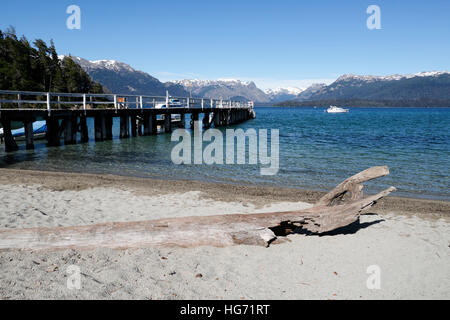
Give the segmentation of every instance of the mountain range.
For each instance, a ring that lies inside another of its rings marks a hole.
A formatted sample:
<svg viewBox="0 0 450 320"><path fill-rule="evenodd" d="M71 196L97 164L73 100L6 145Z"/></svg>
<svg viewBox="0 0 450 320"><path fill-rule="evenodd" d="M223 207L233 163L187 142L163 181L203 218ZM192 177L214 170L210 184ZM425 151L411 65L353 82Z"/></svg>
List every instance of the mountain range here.
<svg viewBox="0 0 450 320"><path fill-rule="evenodd" d="M162 82L147 73L137 70L125 63L113 60L95 60L91 61L75 56L70 57L87 72L93 80L100 83L105 87L106 91L115 92L123 94L148 95L164 96L167 89L172 96L188 96L204 98L212 98L228 100L251 100L260 103L265 103L278 102L296 98L302 90L297 88L277 89L273 91L269 90L265 92L258 88L255 83L232 79L206 80L178 80L170 82ZM65 56L60 56L61 60Z"/></svg>
<svg viewBox="0 0 450 320"><path fill-rule="evenodd" d="M258 102L269 102L271 97L257 87L254 82L249 82L233 79L220 79L218 80L180 80L172 82L175 85L180 85L184 87L186 91L190 92L193 97L213 97L219 99L244 100L252 100Z"/></svg>
<svg viewBox="0 0 450 320"><path fill-rule="evenodd" d="M343 75L334 82L329 85L316 86L315 91L305 94L312 89L310 88L304 91L297 97L290 101L280 103L280 105L295 105L302 106L321 105L325 106L331 104L349 106L394 106L405 107L409 106L424 107L430 106L445 107L450 107L450 72L444 71L435 71L431 72L423 72L407 75L375 76Z"/></svg>
<svg viewBox="0 0 450 320"><path fill-rule="evenodd" d="M450 106L450 72L444 71L424 72L408 75L374 76L364 76L347 74L340 77L331 84L314 84L305 89L293 87L262 90L257 87L254 82L231 79L207 80L178 80L164 83L144 72L136 70L126 63L113 60L101 60L91 61L78 57L71 56L73 60L83 68L91 77L95 81L103 85L107 91L127 94L164 96L167 89L172 96L192 96L192 97L240 100L251 100L259 103L295 106L312 105L325 105L334 104L338 105L395 106L426 106L433 104L440 106Z"/></svg>
<svg viewBox="0 0 450 320"><path fill-rule="evenodd" d="M188 96L188 94L181 85L170 83L164 83L144 72L136 70L129 65L125 63L113 60L100 60L90 61L79 57L71 56L71 58L87 72L93 80L103 85L107 91L123 94L144 95L165 96L168 89L172 96ZM64 57L60 55L60 59Z"/></svg>
<svg viewBox="0 0 450 320"><path fill-rule="evenodd" d="M382 99L387 100L446 99L450 99L450 73L445 71L439 72L425 72L409 75L373 76L343 75L336 80L336 81L312 94L310 100L362 98L372 100L378 100Z"/></svg>

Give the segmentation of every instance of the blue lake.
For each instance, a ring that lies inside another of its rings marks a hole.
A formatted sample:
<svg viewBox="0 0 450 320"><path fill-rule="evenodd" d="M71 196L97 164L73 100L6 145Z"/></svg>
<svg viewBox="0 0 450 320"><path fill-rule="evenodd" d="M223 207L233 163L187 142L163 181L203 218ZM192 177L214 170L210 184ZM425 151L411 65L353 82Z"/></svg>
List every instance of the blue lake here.
<svg viewBox="0 0 450 320"><path fill-rule="evenodd" d="M280 161L278 174L273 176L261 176L259 165L174 165L171 160L171 150L178 142L171 142L170 134L118 140L118 120L114 124L114 140L94 143L92 120L89 124L91 141L85 144L47 148L44 140L36 141L36 150L27 152L22 144L19 152L8 154L0 150L0 167L27 169L116 174L153 178L184 179L252 185L256 184L317 190L328 190L346 178L368 167L378 165L389 165L391 175L368 183L369 194L392 185L398 188L396 195L402 196L450 200L450 109L434 108L352 108L348 114L326 114L323 108L290 108L256 107L256 119L229 128L279 129L279 139Z"/></svg>

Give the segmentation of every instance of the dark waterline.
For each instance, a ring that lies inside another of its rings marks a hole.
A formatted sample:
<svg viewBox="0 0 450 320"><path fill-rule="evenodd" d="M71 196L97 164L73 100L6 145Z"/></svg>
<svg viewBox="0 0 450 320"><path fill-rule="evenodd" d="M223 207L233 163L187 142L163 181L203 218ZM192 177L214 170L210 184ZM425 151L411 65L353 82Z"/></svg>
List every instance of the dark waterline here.
<svg viewBox="0 0 450 320"><path fill-rule="evenodd" d="M374 165L389 165L391 175L368 183L369 194L392 185L398 188L396 195L421 198L450 200L450 129L450 109L436 108L352 108L349 114L325 114L323 108L260 107L256 109L257 119L229 128L280 129L280 169L276 176L260 176L260 165L173 165L170 156L172 148L178 142L172 142L169 134L120 140L118 136L118 122L114 123L114 140L96 143L91 139L94 135L92 122L89 123L91 142L84 144L47 148L44 140L37 141L35 151L25 151L23 144L18 152L9 154L0 153L0 167L6 168L114 174L149 178L184 179L252 185L265 185L326 191L353 174Z"/></svg>

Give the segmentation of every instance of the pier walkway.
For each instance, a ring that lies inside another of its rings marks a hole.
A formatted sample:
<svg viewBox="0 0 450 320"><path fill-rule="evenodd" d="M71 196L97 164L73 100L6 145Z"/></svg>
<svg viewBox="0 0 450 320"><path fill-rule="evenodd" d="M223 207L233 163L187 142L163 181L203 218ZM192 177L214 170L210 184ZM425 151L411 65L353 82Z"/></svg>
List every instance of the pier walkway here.
<svg viewBox="0 0 450 320"><path fill-rule="evenodd" d="M2 138L4 142L6 152L12 152L18 150L18 146L11 132L11 122L22 122L25 130L26 149L34 149L33 121L45 120L47 127L46 138L49 146L59 146L63 140L65 144L85 143L89 141L87 118L93 118L94 122L95 141L111 140L113 136L113 118L120 118L120 138L126 138L153 135L159 132L171 132L173 126L185 127L188 125L192 126L193 121L199 121L201 114L204 127L218 127L237 124L255 117L253 102L232 101L228 100L182 97L156 96L109 94L88 94L12 91L0 90L0 119L3 129ZM189 124L186 123L186 114L190 114L191 120Z"/></svg>

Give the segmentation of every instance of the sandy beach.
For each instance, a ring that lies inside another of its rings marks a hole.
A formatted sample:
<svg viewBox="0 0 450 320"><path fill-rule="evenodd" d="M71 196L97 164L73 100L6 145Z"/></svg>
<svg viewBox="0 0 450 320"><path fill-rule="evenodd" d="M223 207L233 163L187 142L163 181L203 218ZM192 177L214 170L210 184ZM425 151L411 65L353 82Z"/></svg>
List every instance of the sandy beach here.
<svg viewBox="0 0 450 320"><path fill-rule="evenodd" d="M362 217L359 225L353 225L338 234L324 236L288 235L288 241L265 248L253 246L178 248L146 248L122 250L102 249L93 250L29 251L0 251L0 299L306 299L450 299L450 202L389 197L380 201L370 212ZM296 189L230 185L188 181L173 181L133 178L119 176L78 174L0 169L0 229L89 225L102 222L139 221L170 217L197 216L238 213L255 213L296 210L310 207L323 193ZM81 272L81 289L71 289L67 287L70 266L77 266ZM366 283L369 276L368 267L376 265L380 271L380 289L369 289Z"/></svg>

